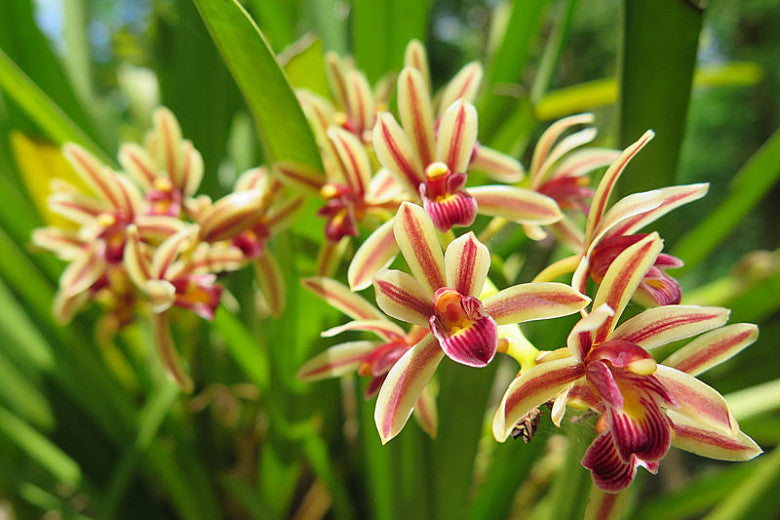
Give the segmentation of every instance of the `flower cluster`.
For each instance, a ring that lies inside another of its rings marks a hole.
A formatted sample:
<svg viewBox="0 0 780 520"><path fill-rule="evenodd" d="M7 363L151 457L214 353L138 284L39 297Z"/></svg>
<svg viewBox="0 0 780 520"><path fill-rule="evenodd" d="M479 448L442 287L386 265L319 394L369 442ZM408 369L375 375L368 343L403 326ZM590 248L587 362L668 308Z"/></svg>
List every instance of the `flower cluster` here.
<svg viewBox="0 0 780 520"><path fill-rule="evenodd" d="M47 227L36 230L32 236L34 245L50 250L69 264L61 276L54 307L55 318L65 323L91 301L100 302L104 309L104 329L114 332L133 321L138 311L151 310L155 341L162 361L169 374L185 389L192 388L189 378L179 365L170 336L167 312L174 307L185 309L212 320L224 289L216 280L219 273L236 270L251 262L255 264L261 289L272 313L277 315L283 306L284 296L279 267L264 245L275 231L289 221L302 199L282 200L280 186L263 167L248 171L237 180L234 192L215 202L205 195L196 196L203 174L203 160L190 141L183 139L178 122L168 109L160 108L154 113L154 128L147 133L143 147L129 142L122 145L118 156L122 171L114 170L77 145L65 144L63 151L85 189L80 189L61 179L54 180L48 203L51 209L74 224L71 228Z"/></svg>
<svg viewBox="0 0 780 520"><path fill-rule="evenodd" d="M473 103L483 73L478 63L467 64L436 96L431 96L426 54L416 41L407 48L405 64L397 78L397 113L385 111L371 97L364 78L352 68L334 83L334 92L344 84L353 91L361 103L342 103L348 115L310 121L318 136L326 172L313 172L295 164L276 164L274 170L285 182L305 181L325 199L326 236L332 241L361 236L361 227L373 230L359 245L349 265L346 285L325 275L304 280L303 285L353 320L322 333L327 337L349 332L369 332L380 339L348 341L325 350L303 366L298 375L307 382L354 372L371 378L365 398L377 395L374 418L383 444L399 433L413 412L424 430L434 434L436 413L430 384L443 358L477 369L492 363L499 352L519 361L522 368L507 390L495 414L492 433L502 443L517 424L544 403L552 401L553 423L561 425L567 407L597 415L597 436L582 460L600 490L613 493L628 487L640 465L653 473L671 445L724 460L746 460L760 453L760 448L740 430L722 396L695 376L739 352L757 338L757 328L750 324L727 325L728 309L681 305L681 287L665 270L683 265L678 258L662 253L663 243L658 234L641 230L673 209L706 195L707 184L668 187L630 195L610 205L611 194L630 161L654 137L651 130L624 151L590 146L596 136L590 113L572 116L552 124L535 146L527 176L518 162L477 142L478 117ZM532 282L497 289L488 277L492 255L470 229L478 213L494 217L483 235L489 237L503 225L517 222L534 241L552 234L574 254L543 269ZM582 318L571 330L565 348L541 352L526 340L518 324L529 320L550 319L580 311ZM653 348L698 336L660 364L651 355ZM476 170L506 185L467 186L468 175ZM631 299L647 309L621 323L620 316ZM374 107L376 114L355 119L354 106ZM373 286L376 306L354 292ZM400 251L408 271L388 269ZM595 189L590 187L590 174L607 167ZM586 294L588 278L597 286L592 300ZM384 189L381 200L365 186ZM553 281L570 274L570 285ZM306 114L326 114L308 107ZM458 237L453 228L467 228Z"/></svg>
<svg viewBox="0 0 780 520"><path fill-rule="evenodd" d="M552 421L560 426L568 407L597 416L596 437L582 460L600 490L615 493L629 486L640 465L653 473L671 446L724 460L746 460L761 449L741 431L722 396L695 377L737 353L757 339L757 328L750 324L727 325L727 308L681 305L681 287L666 271L683 263L664 252L660 236L642 229L675 208L706 195L707 184L668 187L630 195L610 205L611 194L630 161L654 137L651 130L624 151L590 146L596 137L592 114L574 115L552 124L537 142L527 174L517 160L478 142L478 115L474 103L483 73L479 63L466 64L439 92L432 94L426 53L419 41L408 44L403 69L373 88L351 61L328 53L325 64L333 101L303 90L297 93L321 152L322 170L282 160L241 174L232 193L216 201L197 193L204 164L170 112L159 108L143 146L125 143L119 153L120 172L111 169L74 144L63 149L87 190L56 180L50 208L74 223L74 227L37 229L32 240L69 263L61 278L54 313L65 322L90 301L100 301L114 330L148 312L161 360L171 376L186 390L193 385L179 362L169 327L174 307L212 320L224 290L217 275L253 264L266 313L277 318L285 304L283 269L267 249L269 239L292 220L305 198L283 196L286 184L319 201L324 230L315 276L302 280L303 285L352 320L323 332L323 336L371 334L330 347L303 365L297 376L307 382L354 372L370 378L365 398L376 397L374 420L383 444L399 434L412 414L429 434L436 435L435 372L443 359L476 369L490 365L499 353L520 362L520 370L497 407L492 426L494 437L503 443L518 422L552 400ZM544 268L530 283L496 285L490 279L491 257L486 238L508 223L520 225L530 239L555 238L571 255ZM533 320L552 319L580 312L581 317L560 349L540 352L525 338L519 324ZM698 336L659 364L651 354L654 348ZM352 240L357 243L343 282L333 278ZM478 213L492 218L479 240L473 230ZM621 322L621 316L631 300L646 309ZM372 287L375 304L355 292ZM606 167L594 190L589 176ZM389 268L400 254L407 270ZM483 174L500 184L476 185ZM396 111L388 111L395 83ZM587 295L589 279L596 291Z"/></svg>

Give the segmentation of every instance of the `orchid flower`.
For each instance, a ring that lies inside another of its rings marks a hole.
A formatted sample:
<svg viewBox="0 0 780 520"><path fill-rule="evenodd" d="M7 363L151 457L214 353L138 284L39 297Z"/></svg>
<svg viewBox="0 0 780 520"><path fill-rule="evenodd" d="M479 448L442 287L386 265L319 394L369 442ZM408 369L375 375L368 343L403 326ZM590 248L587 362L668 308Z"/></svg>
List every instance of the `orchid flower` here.
<svg viewBox="0 0 780 520"><path fill-rule="evenodd" d="M309 382L331 377L338 377L356 370L359 375L371 377L365 393L366 400L377 394L393 365L428 333L427 329L413 325L408 332L390 320L380 311L361 296L352 292L345 286L332 278L318 277L301 280L303 286L354 320L343 325L332 328L322 333L322 337L332 337L343 332L354 331L372 332L380 341L359 340L342 343L331 347L314 357L302 366L297 375L299 379ZM414 415L421 427L432 437L436 437L437 425L437 416L434 393L428 384L415 404Z"/></svg>
<svg viewBox="0 0 780 520"><path fill-rule="evenodd" d="M708 188L707 183L668 187L629 195L608 207L608 201L620 176L630 161L655 135L649 130L636 142L624 150L606 171L595 192L588 212L583 243L579 253L550 266L537 276L536 281L554 279L563 270L574 271L572 286L581 291L585 291L588 275L597 283L601 282L609 266L622 251L648 236L636 232L676 208L704 196ZM661 254L656 257L655 263L647 272L634 297L640 303L646 306L675 304L681 301L681 292L678 283L665 273L665 269L682 266L681 260L667 254Z"/></svg>
<svg viewBox="0 0 780 520"><path fill-rule="evenodd" d="M507 288L483 300L479 298L485 286L490 262L489 251L470 232L456 239L442 252L432 220L420 206L404 201L393 222L394 237L413 275L395 270L384 270L376 275L373 281L377 304L388 316L428 329L428 333L393 366L379 392L375 412L375 420L383 444L397 435L403 427L421 393L445 355L454 361L470 367L483 367L490 363L498 350L498 326L567 315L582 309L590 300L568 286L559 283L521 284Z"/></svg>
<svg viewBox="0 0 780 520"><path fill-rule="evenodd" d="M567 347L540 356L535 367L522 371L505 393L493 420L493 434L501 443L508 437L515 422L540 405L553 398L552 419L559 426L568 405L592 410L600 416L596 427L598 435L585 454L581 464L591 471L596 485L606 492L617 492L629 486L639 465L654 473L671 445L705 456L726 460L747 460L761 452L760 448L740 430L724 399L717 391L694 377L731 357L757 339L757 328L752 324L739 324L723 327L730 313L726 308L672 305L648 309L616 326L623 311L662 250L662 240L653 232L622 251L609 266L594 298L591 311L574 326L567 340ZM649 353L654 348L698 335L705 332L659 365Z"/></svg>
<svg viewBox="0 0 780 520"><path fill-rule="evenodd" d="M552 124L541 136L534 150L527 178L529 188L552 198L564 212L572 211L587 215L590 201L594 192L589 186L590 182L588 174L599 168L610 166L619 155L619 151L607 148L594 147L580 148L594 140L597 133L595 128L586 128L562 137L567 131L576 126L591 124L594 118L592 114L580 114L561 119ZM584 237L573 220L568 215L561 220L551 225L552 230L561 241L577 251L581 250ZM546 233L540 226L532 224L524 224L525 232L533 239L542 239L546 237Z"/></svg>
<svg viewBox="0 0 780 520"><path fill-rule="evenodd" d="M292 221L305 200L300 197L280 198L281 186L278 181L272 178L268 169L261 167L252 169L242 174L237 181L233 192L238 193L259 190L261 199L268 201L261 210L253 215L253 225L232 237L232 245L242 251L245 259L253 262L255 274L259 287L262 307L273 317L278 317L284 309L286 298L285 286L281 268L267 246L268 242L272 236L288 226Z"/></svg>
<svg viewBox="0 0 780 520"><path fill-rule="evenodd" d="M325 138L328 129L334 125L348 131L365 144L369 144L371 139L371 130L376 119L376 112L386 106L391 93L392 82L390 77L382 79L373 91L364 73L356 68L351 57L342 58L333 52L328 52L325 57L325 69L333 101L328 100L305 89L297 89L297 95L306 116L317 138Z"/></svg>
<svg viewBox="0 0 780 520"><path fill-rule="evenodd" d="M521 223L550 224L561 219L562 215L555 201L548 197L532 191L509 186L485 186L465 188L466 172L473 157L477 131L477 117L475 107L459 99L446 109L437 124L438 128L435 139L430 101L424 88L422 77L416 69L406 67L399 77L399 105L404 127L399 126L389 113L380 114L374 130L374 144L379 160L405 189L406 199L421 202L438 231L444 232L455 226L470 226L478 212L492 216L502 216L512 221ZM354 291L367 287L373 274L391 261L398 254L398 247L391 238L390 225L385 225L377 229L356 253L349 270L349 282Z"/></svg>
<svg viewBox="0 0 780 520"><path fill-rule="evenodd" d="M120 147L119 160L124 170L142 188L148 203L147 214L179 217L183 207L187 206L199 187L203 176L203 161L201 155L193 146L191 141L183 139L181 129L174 115L167 108L159 107L153 114L154 127L145 135L145 147L132 143L125 143Z"/></svg>
<svg viewBox="0 0 780 520"><path fill-rule="evenodd" d="M246 261L242 251L223 242L212 244L199 241L199 229L197 225L188 226L155 247L143 241L135 225L129 226L124 262L127 272L134 283L149 299L153 316L152 320L155 343L168 374L186 391L191 391L192 383L179 365L170 335L166 311L174 306L192 311L205 319L212 320L224 288L216 283L216 273L235 270L244 266Z"/></svg>
<svg viewBox="0 0 780 520"><path fill-rule="evenodd" d="M74 223L78 230L51 227L41 228L33 231L32 240L35 245L51 251L70 263L60 278L59 287L54 304L54 314L58 321L65 323L86 304L102 295L101 300L129 302L132 298L126 290L125 277L115 272L122 262L128 226L134 224L145 239L161 240L181 230L183 225L178 219L163 215L150 215L146 210L147 204L140 191L125 175L114 171L76 144L65 144L62 151L79 177L92 193L86 194L63 180L55 179L52 183L53 194L47 199L51 210ZM118 320L123 325L129 321L125 312ZM116 290L115 299L105 294Z"/></svg>
<svg viewBox="0 0 780 520"><path fill-rule="evenodd" d="M330 270L327 266L336 264L343 248L338 245L346 237L358 237L358 225L373 216L385 220L390 210L395 211L399 203L399 186L386 170L380 170L375 174L368 154L362 143L352 133L332 125L327 131L325 143L328 153L323 154L325 173L299 164L282 161L274 164L274 172L281 180L322 198L326 202L317 214L326 219L324 232L328 242L323 245L318 262L318 274L326 274Z"/></svg>

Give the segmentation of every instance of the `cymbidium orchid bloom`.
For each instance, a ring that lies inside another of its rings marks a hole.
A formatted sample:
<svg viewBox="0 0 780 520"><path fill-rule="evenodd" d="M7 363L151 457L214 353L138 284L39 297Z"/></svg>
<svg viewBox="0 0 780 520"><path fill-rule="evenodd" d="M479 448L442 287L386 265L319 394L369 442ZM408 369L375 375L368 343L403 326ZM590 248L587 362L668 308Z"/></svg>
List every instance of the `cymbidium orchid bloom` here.
<svg viewBox="0 0 780 520"><path fill-rule="evenodd" d="M325 172L298 164L282 161L274 164L274 171L279 178L288 183L321 197L326 203L317 214L326 219L324 234L327 239L319 257L318 274L325 274L338 258L339 248L337 244L346 237L358 237L358 225L373 216L378 220L385 220L391 210L395 210L399 203L399 186L386 170L381 169L375 174L368 154L364 146L353 134L332 125L327 131L326 146L330 153L323 153Z"/></svg>
<svg viewBox="0 0 780 520"><path fill-rule="evenodd" d="M567 213L587 215L590 201L593 195L588 174L599 168L610 166L621 152L612 149L596 147L580 148L594 140L597 133L595 128L586 128L563 137L566 132L579 125L587 125L593 123L593 114L579 114L556 121L543 133L534 149L526 182L528 188L553 198L567 217L551 225L551 229L562 242L576 251L581 250L584 238L576 222ZM525 231L531 238L542 239L547 235L539 225L524 224Z"/></svg>
<svg viewBox="0 0 780 520"><path fill-rule="evenodd" d="M143 238L159 241L181 230L184 224L176 218L164 215L152 215L147 211L148 205L139 189L124 175L109 168L76 144L66 144L62 150L78 176L92 193L86 194L62 180L56 179L52 182L53 194L47 199L51 210L73 222L77 230L48 227L35 230L31 238L35 245L49 250L70 263L62 274L54 305L54 315L60 322L67 322L88 302L96 299L114 301L106 292L116 289L115 299L128 302L132 299L125 289L123 278L114 268L122 264L128 226L134 224ZM126 315L118 319L119 324L125 324L129 321Z"/></svg>
<svg viewBox="0 0 780 520"><path fill-rule="evenodd" d="M588 212L583 243L579 253L550 266L537 276L538 281L553 279L564 271L574 270L572 286L581 291L585 290L589 274L596 283L600 283L609 266L622 251L644 239L648 235L636 233L642 228L680 206L703 197L707 193L708 183L668 187L629 195L608 207L608 201L619 178L630 161L655 135L649 130L636 142L624 150L606 171L595 192ZM682 261L665 253L656 256L655 264L647 271L644 279L637 289L634 299L645 306L676 304L681 301L681 291L676 281L664 272L667 268L681 267Z"/></svg>
<svg viewBox="0 0 780 520"><path fill-rule="evenodd" d="M267 168L261 167L244 172L239 178L234 189L234 193L243 193L255 190L259 191L261 200L266 201L260 211L255 212L252 216L253 225L236 234L232 239L232 245L241 250L246 260L252 261L262 300L262 305L272 317L278 317L284 309L286 298L285 286L281 268L268 248L268 242L272 236L288 226L295 217L304 200L300 197L281 198L282 186L270 174Z"/></svg>
<svg viewBox="0 0 780 520"><path fill-rule="evenodd" d="M389 316L428 329L428 333L393 366L379 392L375 412L375 421L383 443L391 439L402 429L422 391L445 355L456 362L473 367L483 367L490 363L498 350L498 326L571 314L583 308L590 300L568 286L558 283L537 283L516 285L500 291L483 300L479 299L486 284L490 260L488 249L470 232L456 239L442 252L432 220L420 206L404 201L393 222L394 237L413 275L395 270L384 270L376 275L373 282L378 306Z"/></svg>
<svg viewBox="0 0 780 520"><path fill-rule="evenodd" d="M128 238L125 253L124 263L130 277L136 285L150 299L153 321L154 339L163 363L169 374L186 391L192 390L192 383L179 365L170 335L166 311L173 306L193 311L204 319L212 320L224 288L216 283L216 273L235 270L244 266L246 261L244 254L240 249L222 242L214 244L199 241L199 229L197 225L191 225L167 239L155 248L141 239L136 226L132 225L128 229Z"/></svg>
<svg viewBox="0 0 780 520"><path fill-rule="evenodd" d="M365 398L369 399L379 391L391 368L409 349L420 341L429 332L425 328L414 326L407 332L389 319L380 311L361 296L352 292L345 286L332 278L318 277L301 280L303 286L351 318L350 322L323 332L322 337L331 337L347 331L363 331L375 334L380 341L363 340L346 342L331 347L314 357L301 367L297 375L302 381L315 381L331 377L338 377L356 370L359 375L372 378L366 389ZM428 434L435 438L437 429L437 416L434 394L428 384L415 405L414 414L417 421Z"/></svg>
<svg viewBox="0 0 780 520"><path fill-rule="evenodd" d="M353 134L364 144L369 144L371 139L370 133L376 119L377 110L385 108L392 90L392 82L389 77L381 80L373 91L364 73L356 68L351 57L342 58L332 51L325 55L325 68L333 100L332 102L304 89L298 89L297 95L306 116L317 138L324 139L329 128L335 125Z"/></svg>
<svg viewBox="0 0 780 520"><path fill-rule="evenodd" d="M194 147L191 141L183 139L181 129L174 115L167 108L159 107L153 114L154 127L146 135L144 148L132 142L122 144L119 154L119 160L124 170L142 189L148 203L147 213L153 215L165 215L177 217L188 204L200 185L203 174L203 161L201 155Z"/></svg>
<svg viewBox="0 0 780 520"><path fill-rule="evenodd" d="M560 425L567 405L591 410L600 415L596 427L598 435L585 454L581 464L591 471L596 485L605 492L618 492L631 484L639 465L654 473L671 445L702 455L725 460L748 460L762 451L751 439L742 433L722 396L694 376L732 356L753 342L757 336L757 328L749 323L724 326L729 316L728 308L670 305L648 309L616 326L621 314L660 253L663 243L654 232L626 248L609 266L594 298L591 313L584 316L573 328L567 339L567 347L541 355L536 366L522 371L507 390L494 417L493 434L501 443L508 437L514 424L527 413L551 399L555 399L552 410L553 423ZM695 336L705 332L659 365L648 352L657 347Z"/></svg>
<svg viewBox="0 0 780 520"><path fill-rule="evenodd" d="M458 99L444 111L437 123L437 131L435 136L431 107L418 70L408 67L400 74L398 96L403 129L389 113L380 114L374 130L374 144L379 160L404 188L406 199L421 202L438 231L444 232L455 226L470 226L477 213L493 216L500 216L517 223L550 224L559 220L563 216L554 200L544 195L512 186L485 186L466 188L466 172L473 159L477 132L477 116L475 108L468 102ZM399 251L392 238L389 224L377 229L357 252L349 270L349 284L355 291L368 286L372 275L392 260Z"/></svg>

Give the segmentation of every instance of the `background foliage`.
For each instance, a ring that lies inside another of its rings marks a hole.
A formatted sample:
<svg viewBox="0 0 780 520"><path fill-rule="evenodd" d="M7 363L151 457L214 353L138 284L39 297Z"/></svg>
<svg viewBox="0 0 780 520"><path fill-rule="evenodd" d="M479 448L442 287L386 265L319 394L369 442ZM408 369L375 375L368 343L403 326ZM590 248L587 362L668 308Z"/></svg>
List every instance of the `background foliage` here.
<svg viewBox="0 0 780 520"><path fill-rule="evenodd" d="M148 329L137 323L110 342L95 330L96 310L80 316L67 328L54 323L50 306L62 265L29 247L30 231L52 217L43 209L49 178L69 174L55 145L74 140L113 163L120 140L137 140L149 125L150 110L159 102L171 108L206 162L203 190L215 198L228 192L238 173L269 158L319 161L301 116L289 105L290 93L269 49L237 4L230 0L40 0L7 0L0 22L0 329L0 506L21 518L204 518L365 518L577 518L588 492L587 472L554 473L586 445L571 431L568 455L545 421L533 444L487 442L482 419L498 396L492 395L493 379L512 377L501 366L479 371L448 365L440 373L440 434L434 442L413 426L383 448L372 425L373 403L362 401L362 382L351 378L304 385L293 377L300 364L329 343L317 335L337 322L338 315L299 287L298 278L311 274L322 225L311 206L295 226L272 244L286 270L289 306L278 322L258 318L249 274L240 272L228 285L241 306L236 314L221 308L212 327L182 313L177 335L196 381L196 394L184 397L166 379L151 356ZM246 0L243 4L275 53L282 53L290 84L325 91L322 50L352 53L371 81L400 66L406 41L418 37L429 45L434 84L441 84L470 59L486 63L486 86L479 100L481 141L528 161L527 151L551 118L593 109L604 145L623 146L651 127L659 137L625 176L624 192L676 183L711 182L710 196L662 222L668 248L688 263L681 277L687 302L732 306L734 320L759 322L762 335L753 347L705 379L727 395L746 433L756 439L768 454L741 466L716 463L673 452L665 459L659 478L638 480L630 506L637 518L773 518L780 508L770 493L780 484L778 358L774 353L780 333L780 259L777 249L780 100L780 10L774 0L715 1L703 12L686 0L579 2L575 0L488 1ZM503 275L525 282L553 251L528 254L519 231L510 228L493 251L508 264L525 264ZM543 336L532 326L528 334L544 348L556 348L564 337ZM288 47L306 33L320 38L302 54Z"/></svg>

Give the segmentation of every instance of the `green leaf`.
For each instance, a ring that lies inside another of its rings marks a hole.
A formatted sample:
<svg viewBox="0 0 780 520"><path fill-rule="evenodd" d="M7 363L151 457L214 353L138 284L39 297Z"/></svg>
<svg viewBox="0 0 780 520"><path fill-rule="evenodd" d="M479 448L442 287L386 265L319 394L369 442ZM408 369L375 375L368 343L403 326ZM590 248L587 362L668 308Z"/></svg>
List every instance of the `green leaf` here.
<svg viewBox="0 0 780 520"><path fill-rule="evenodd" d="M549 4L549 0L514 0L512 10L502 39L494 55L487 65L482 87L482 93L477 101L479 117L479 130L481 139L488 141L508 114L512 114L512 106L516 99L527 97L521 86L522 76Z"/></svg>
<svg viewBox="0 0 780 520"><path fill-rule="evenodd" d="M111 163L105 152L91 140L89 136L41 89L17 66L6 53L0 50L0 88L13 99L42 130L56 143L73 142L82 146L97 155L106 162Z"/></svg>
<svg viewBox="0 0 780 520"><path fill-rule="evenodd" d="M399 71L402 65L405 47L410 40L415 39L425 41L427 18L431 0L353 0L353 23L352 27L353 50L358 67L364 71L370 82L375 82L384 75L392 71Z"/></svg>
<svg viewBox="0 0 780 520"><path fill-rule="evenodd" d="M616 78L604 78L557 89L548 93L540 98L535 106L535 114L541 120L553 120L573 114L612 104L618 99L618 84ZM764 72L760 65L752 62L729 62L720 64L714 64L698 67L695 71L693 81L694 90L725 87L736 87L753 86L763 79Z"/></svg>
<svg viewBox="0 0 780 520"><path fill-rule="evenodd" d="M251 381L261 389L267 389L269 382L269 362L266 351L239 320L239 319L221 306L214 317L214 327L223 338L230 354L247 375Z"/></svg>
<svg viewBox="0 0 780 520"><path fill-rule="evenodd" d="M82 129L93 139L100 144L109 148L113 147L113 136L109 133L99 131L92 116L93 106L86 105L91 99L78 83L88 83L90 74L82 69L78 72L70 67L66 70L59 56L55 53L49 40L40 30L35 18L35 0L10 0L3 3L3 15L0 19L0 47L35 84L41 89ZM74 17L80 16L74 8L82 4L83 0L67 2L63 7L63 35L68 51L64 54L65 65L71 65L75 60L82 59L80 67L89 66L82 61L89 58L81 53L84 49L74 44L74 36L88 44L86 32L76 37L71 29L79 29L73 25ZM9 115L15 127L30 130L28 120L20 115L16 109L10 109Z"/></svg>
<svg viewBox="0 0 780 520"><path fill-rule="evenodd" d="M707 473L699 476L687 485L679 489L651 499L641 505L635 515L636 520L656 520L660 518L667 520L680 520L700 515L714 505L727 493L753 473L761 458L742 464L735 464L713 474Z"/></svg>
<svg viewBox="0 0 780 520"><path fill-rule="evenodd" d="M319 152L307 122L295 96L265 37L243 7L236 0L194 0L197 7L212 37L243 94L256 120L269 161L287 160L321 168Z"/></svg>
<svg viewBox="0 0 780 520"><path fill-rule="evenodd" d="M293 88L303 88L326 98L331 98L330 89L324 65L324 53L322 40L310 35L305 35L279 55L279 60L290 83Z"/></svg>
<svg viewBox="0 0 780 520"><path fill-rule="evenodd" d="M632 161L630 173L622 178L619 188L624 195L674 184L685 128L703 12L691 2L683 0L623 0L623 40L620 66L619 147L624 148L634 142L648 129L656 130L656 139ZM659 37L659 27L663 27L663 37Z"/></svg>
<svg viewBox="0 0 780 520"><path fill-rule="evenodd" d="M62 482L69 484L74 488L78 487L82 479L81 471L77 463L44 436L4 408L0 407L0 434L4 435L15 443L32 459L57 479Z"/></svg>
<svg viewBox="0 0 780 520"><path fill-rule="evenodd" d="M730 186L729 194L723 202L699 224L681 239L672 253L686 262L684 269L690 269L708 257L711 252L722 243L751 210L757 205L776 183L780 174L780 130L778 130L751 158L735 176Z"/></svg>
<svg viewBox="0 0 780 520"><path fill-rule="evenodd" d="M780 503L776 499L777 488L780 483L780 450L776 448L772 453L765 456L758 460L758 467L747 477L739 483L725 496L714 510L706 516L704 520L738 520L748 518L758 518L755 508L763 511L760 517L772 517L780 508Z"/></svg>
<svg viewBox="0 0 780 520"><path fill-rule="evenodd" d="M780 409L780 378L776 380L758 385L735 392L729 394L725 396L727 402L736 419L740 421L751 418L766 412Z"/></svg>

